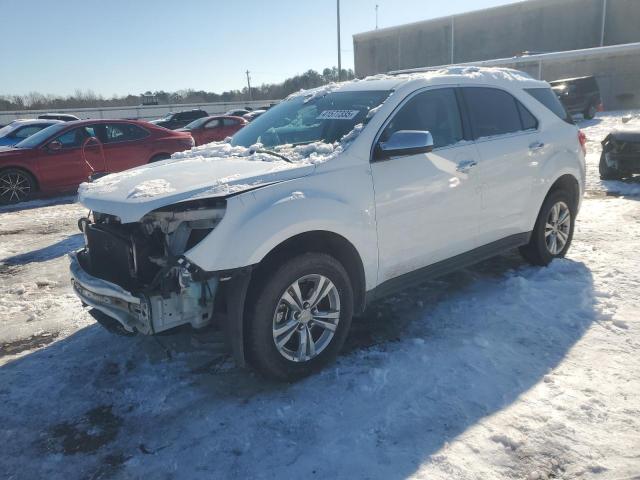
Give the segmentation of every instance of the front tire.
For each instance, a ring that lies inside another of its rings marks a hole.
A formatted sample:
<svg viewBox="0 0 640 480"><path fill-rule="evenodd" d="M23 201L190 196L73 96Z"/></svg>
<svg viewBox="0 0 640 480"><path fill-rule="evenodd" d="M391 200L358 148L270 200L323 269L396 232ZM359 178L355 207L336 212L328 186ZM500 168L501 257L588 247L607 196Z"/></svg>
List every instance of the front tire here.
<svg viewBox="0 0 640 480"><path fill-rule="evenodd" d="M570 246L573 237L577 205L568 193L563 190L556 190L549 193L542 206L528 244L520 248L520 253L529 263L539 266L546 266L555 258L560 258L564 257Z"/></svg>
<svg viewBox="0 0 640 480"><path fill-rule="evenodd" d="M256 289L250 296L247 311L247 359L252 366L267 377L281 381L294 381L319 370L336 358L348 334L353 314L353 289L344 267L333 257L320 253L307 253L295 257L281 264L272 272L262 272L258 277Z"/></svg>
<svg viewBox="0 0 640 480"><path fill-rule="evenodd" d="M0 171L0 204L5 205L14 204L31 199L32 196L36 189L36 182L32 175L22 170L9 168L5 170Z"/></svg>

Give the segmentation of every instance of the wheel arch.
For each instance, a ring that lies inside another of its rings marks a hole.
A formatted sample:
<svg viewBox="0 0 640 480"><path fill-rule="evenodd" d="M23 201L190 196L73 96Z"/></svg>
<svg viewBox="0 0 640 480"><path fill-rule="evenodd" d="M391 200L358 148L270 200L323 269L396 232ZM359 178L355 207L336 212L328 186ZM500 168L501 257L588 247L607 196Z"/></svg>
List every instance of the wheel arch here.
<svg viewBox="0 0 640 480"><path fill-rule="evenodd" d="M573 206L577 209L580 203L580 197L581 193L579 183L575 176L571 174L563 174L555 180L549 189L545 196L545 200L552 192L559 190L563 190L568 192L571 196L572 201L574 202Z"/></svg>
<svg viewBox="0 0 640 480"><path fill-rule="evenodd" d="M354 294L354 312L358 313L364 311L366 286L364 265L361 257L355 246L343 236L333 232L324 230L314 230L295 235L283 241L269 251L255 267L249 286L251 292L267 271L293 256L309 252L324 253L333 257L341 263L349 276Z"/></svg>

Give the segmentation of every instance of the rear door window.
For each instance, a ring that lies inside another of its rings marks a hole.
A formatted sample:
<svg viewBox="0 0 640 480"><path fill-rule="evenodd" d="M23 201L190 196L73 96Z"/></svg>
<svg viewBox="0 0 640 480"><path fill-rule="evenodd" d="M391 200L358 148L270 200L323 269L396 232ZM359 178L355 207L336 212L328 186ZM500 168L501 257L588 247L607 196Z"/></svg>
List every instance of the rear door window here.
<svg viewBox="0 0 640 480"><path fill-rule="evenodd" d="M538 126L538 122L535 116L521 103L516 100L517 105L521 120L522 125L524 130L535 130Z"/></svg>
<svg viewBox="0 0 640 480"><path fill-rule="evenodd" d="M490 137L512 133L524 130L517 101L511 94L499 89L483 87L464 87L463 90L475 139Z"/></svg>
<svg viewBox="0 0 640 480"><path fill-rule="evenodd" d="M542 87L540 88L531 88L525 89L526 92L550 110L557 116L566 122L574 125L574 123L572 118L551 88Z"/></svg>
<svg viewBox="0 0 640 480"><path fill-rule="evenodd" d="M116 123L112 124L105 124L104 129L101 133L100 138L104 143L116 143L141 139L148 135L145 130L137 126L124 123ZM98 125L98 129L103 125Z"/></svg>

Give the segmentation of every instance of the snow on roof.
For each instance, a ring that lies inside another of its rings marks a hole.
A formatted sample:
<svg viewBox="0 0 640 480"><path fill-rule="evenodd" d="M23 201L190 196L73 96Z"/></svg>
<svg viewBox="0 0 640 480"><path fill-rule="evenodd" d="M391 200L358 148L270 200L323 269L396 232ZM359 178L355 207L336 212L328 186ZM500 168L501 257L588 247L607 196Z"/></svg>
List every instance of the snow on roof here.
<svg viewBox="0 0 640 480"><path fill-rule="evenodd" d="M339 83L333 83L312 89L299 91L290 95L287 99L303 96L308 97L307 101L334 91L340 92L353 91L395 90L402 85L414 81L422 81L435 84L456 82L467 83L490 83L513 86L517 82L539 86L546 83L535 79L526 73L515 69L495 67L461 66L430 68L424 70L372 75L363 79L356 79Z"/></svg>

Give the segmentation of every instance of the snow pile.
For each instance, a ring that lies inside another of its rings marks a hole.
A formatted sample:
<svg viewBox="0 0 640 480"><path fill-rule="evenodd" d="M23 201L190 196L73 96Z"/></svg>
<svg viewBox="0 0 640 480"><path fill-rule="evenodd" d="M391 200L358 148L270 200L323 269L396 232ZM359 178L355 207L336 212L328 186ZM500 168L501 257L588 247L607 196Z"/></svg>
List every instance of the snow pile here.
<svg viewBox="0 0 640 480"><path fill-rule="evenodd" d="M154 197L159 195L163 195L176 191L166 179L154 179L145 181L137 185L128 193L127 198L145 198Z"/></svg>

